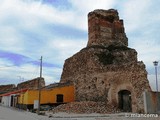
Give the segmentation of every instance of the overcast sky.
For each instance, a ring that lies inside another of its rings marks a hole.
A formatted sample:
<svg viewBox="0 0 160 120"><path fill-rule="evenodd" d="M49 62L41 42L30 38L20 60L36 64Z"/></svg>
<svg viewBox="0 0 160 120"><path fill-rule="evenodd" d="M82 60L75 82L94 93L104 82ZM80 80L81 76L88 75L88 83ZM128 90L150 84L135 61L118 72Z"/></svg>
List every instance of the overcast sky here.
<svg viewBox="0 0 160 120"><path fill-rule="evenodd" d="M159 9L160 1L158 0L0 0L0 85L5 84L16 84L20 82L32 79L39 76L39 68L40 57L43 56L43 77L45 78L46 84L48 84L59 81L63 68L64 60L71 56L86 46L88 38L87 14L95 9L108 9L113 8L118 10L120 18L124 20L124 24L127 37L128 37L129 47L137 49L138 55L138 60L145 63L148 74L148 78L153 89L154 89L155 85L155 75L153 63L155 60L159 61L160 59L160 7ZM160 90L160 75L160 67L158 67L158 72L159 88Z"/></svg>

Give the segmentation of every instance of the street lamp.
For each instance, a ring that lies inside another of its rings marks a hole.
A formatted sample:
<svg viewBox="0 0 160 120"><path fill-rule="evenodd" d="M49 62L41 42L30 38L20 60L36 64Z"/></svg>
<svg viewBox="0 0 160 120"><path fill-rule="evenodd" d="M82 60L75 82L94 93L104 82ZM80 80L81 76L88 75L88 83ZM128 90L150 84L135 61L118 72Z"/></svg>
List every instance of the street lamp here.
<svg viewBox="0 0 160 120"><path fill-rule="evenodd" d="M154 61L153 63L155 67L155 71L156 79L156 89L158 93L158 82L157 75L157 71L158 61Z"/></svg>

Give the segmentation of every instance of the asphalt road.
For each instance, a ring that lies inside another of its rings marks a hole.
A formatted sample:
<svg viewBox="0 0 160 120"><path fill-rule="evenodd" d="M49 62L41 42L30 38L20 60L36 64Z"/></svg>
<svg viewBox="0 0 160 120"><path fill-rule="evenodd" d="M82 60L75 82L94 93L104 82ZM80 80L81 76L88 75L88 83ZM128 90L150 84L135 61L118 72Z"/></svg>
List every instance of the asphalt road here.
<svg viewBox="0 0 160 120"><path fill-rule="evenodd" d="M40 120L38 115L24 111L12 108L8 108L0 106L0 120Z"/></svg>
<svg viewBox="0 0 160 120"><path fill-rule="evenodd" d="M131 118L131 113L126 113L110 114L79 114L74 114L60 113L52 114L52 116L50 119L48 116L44 116L38 115L34 113L32 113L25 111L20 110L13 108L9 108L1 106L0 107L0 120L160 120L160 116L156 117L138 117L138 113L137 115L133 117L133 115Z"/></svg>

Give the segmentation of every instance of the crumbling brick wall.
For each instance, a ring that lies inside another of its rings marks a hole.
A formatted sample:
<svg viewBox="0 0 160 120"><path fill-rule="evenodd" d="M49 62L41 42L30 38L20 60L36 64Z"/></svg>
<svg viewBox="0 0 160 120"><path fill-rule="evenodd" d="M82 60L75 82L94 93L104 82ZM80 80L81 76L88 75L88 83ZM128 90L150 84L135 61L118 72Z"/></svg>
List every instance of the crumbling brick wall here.
<svg viewBox="0 0 160 120"><path fill-rule="evenodd" d="M100 101L109 103L118 107L119 105L119 92L125 90L129 91L131 94L131 106L133 112L144 112L143 101L143 91L146 90L151 91L147 78L147 74L144 63L141 61L137 61L137 54L136 50L128 47L128 39L125 34L125 28L124 30L123 20L120 20L118 14L117 10L109 9L111 10L96 10L88 14L89 24L88 22L89 28L89 38L88 42L87 47L82 49L82 50L66 60L64 66L60 82L64 83L65 82L73 82L75 86L75 95L76 101L96 101L96 102Z"/></svg>
<svg viewBox="0 0 160 120"><path fill-rule="evenodd" d="M40 81L40 86L41 88L45 86L45 83L44 78L41 78L41 81L39 77L31 80L30 80L20 83L17 85L17 89L22 89L26 88L31 89L38 89L38 84Z"/></svg>
<svg viewBox="0 0 160 120"><path fill-rule="evenodd" d="M10 91L16 88L17 87L13 84L8 84L10 85L0 85L0 94L2 94Z"/></svg>

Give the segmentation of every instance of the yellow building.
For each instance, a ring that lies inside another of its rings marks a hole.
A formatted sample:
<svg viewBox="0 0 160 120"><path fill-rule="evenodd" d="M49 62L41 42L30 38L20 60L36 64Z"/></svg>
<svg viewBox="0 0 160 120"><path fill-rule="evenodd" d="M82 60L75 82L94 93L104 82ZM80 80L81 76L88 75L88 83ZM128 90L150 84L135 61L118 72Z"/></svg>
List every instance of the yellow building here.
<svg viewBox="0 0 160 120"><path fill-rule="evenodd" d="M73 102L75 100L74 97L74 85L65 83L55 83L57 84L52 84L43 88L42 88L41 92L40 103L42 105L56 105L64 103ZM39 99L38 95L39 97L39 92L38 90L34 90L28 89L27 91L22 94L18 97L18 105L17 103L18 107L20 107L26 109L33 109L34 103Z"/></svg>

